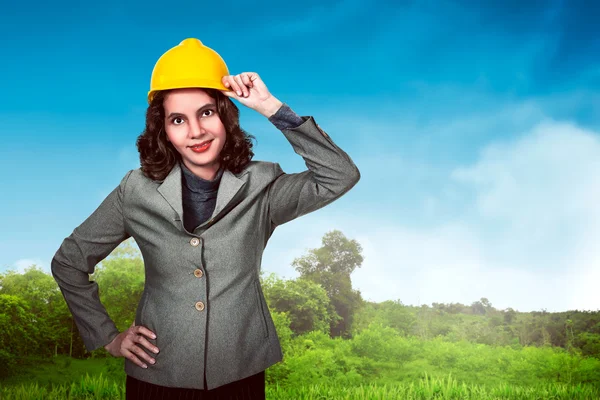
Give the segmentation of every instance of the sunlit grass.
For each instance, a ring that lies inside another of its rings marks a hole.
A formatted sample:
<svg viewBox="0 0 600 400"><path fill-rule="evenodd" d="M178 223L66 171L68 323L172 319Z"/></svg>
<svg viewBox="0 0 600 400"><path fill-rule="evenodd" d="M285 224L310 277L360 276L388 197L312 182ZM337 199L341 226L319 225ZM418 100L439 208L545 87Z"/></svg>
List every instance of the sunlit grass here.
<svg viewBox="0 0 600 400"><path fill-rule="evenodd" d="M446 378L440 379L425 377L415 382L392 385L378 385L372 384L352 386L314 384L297 387L266 386L267 399L321 400L330 399L379 399L383 400L396 399L416 400L441 399L477 399L536 400L540 399L567 400L590 400L600 398L600 390L591 386L558 384L554 383L528 387L509 385L490 386L460 383L450 375ZM50 388L41 386L37 383L23 384L8 388L0 388L0 400L29 399L125 399L125 382L108 379L101 374L97 376L87 376L81 378L79 382L68 385L54 385Z"/></svg>

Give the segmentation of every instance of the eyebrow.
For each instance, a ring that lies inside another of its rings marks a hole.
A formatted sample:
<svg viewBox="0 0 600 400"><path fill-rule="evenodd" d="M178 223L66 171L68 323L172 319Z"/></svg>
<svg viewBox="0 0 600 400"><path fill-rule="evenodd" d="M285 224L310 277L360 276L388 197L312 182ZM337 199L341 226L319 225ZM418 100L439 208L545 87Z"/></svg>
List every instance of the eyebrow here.
<svg viewBox="0 0 600 400"><path fill-rule="evenodd" d="M212 107L216 107L216 105L212 103L207 103L198 109L197 112L198 113L202 112L204 109ZM173 117L178 116L184 117L185 115L181 113L175 112L171 112L167 117L167 119L171 119Z"/></svg>

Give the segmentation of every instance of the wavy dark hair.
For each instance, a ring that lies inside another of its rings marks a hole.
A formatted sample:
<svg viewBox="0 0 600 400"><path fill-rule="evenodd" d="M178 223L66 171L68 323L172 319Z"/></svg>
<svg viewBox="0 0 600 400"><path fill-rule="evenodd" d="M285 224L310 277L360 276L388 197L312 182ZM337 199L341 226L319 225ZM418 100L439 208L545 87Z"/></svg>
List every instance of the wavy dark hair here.
<svg viewBox="0 0 600 400"><path fill-rule="evenodd" d="M181 159L181 155L167 139L166 132L164 128L165 120L165 113L163 103L165 96L172 90L165 90L156 92L146 111L146 122L145 129L137 139L136 144L140 155L141 169L144 175L153 180L164 180L175 164ZM239 126L239 110L232 100L217 89L203 88L216 102L217 113L226 130L226 139L225 144L219 156L221 165L235 174L241 172L254 156L252 149L253 145L251 140L255 140L254 136L249 134Z"/></svg>

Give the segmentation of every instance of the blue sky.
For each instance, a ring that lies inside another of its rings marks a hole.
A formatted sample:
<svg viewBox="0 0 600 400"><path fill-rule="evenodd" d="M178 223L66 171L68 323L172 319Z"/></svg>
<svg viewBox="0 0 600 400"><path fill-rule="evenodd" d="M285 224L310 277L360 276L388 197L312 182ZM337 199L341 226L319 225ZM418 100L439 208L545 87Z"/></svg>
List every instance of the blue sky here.
<svg viewBox="0 0 600 400"><path fill-rule="evenodd" d="M600 309L600 295L595 287L600 278L600 254L595 243L600 233L600 209L597 205L600 147L600 32L596 2L532 1L344 1L327 4L315 1L291 4L283 2L170 3L128 2L37 4L4 6L0 16L3 92L0 102L0 167L2 171L0 205L0 271L36 264L48 271L51 259L65 237L93 211L129 170L140 167L135 141L143 129L150 74L158 56L187 37L196 37L223 56L231 73L258 71L272 93L301 115L311 115L354 160L363 176L353 190L327 207L279 227L266 248L262 269L291 279L297 275L289 263L319 243L323 233L336 228L362 244L366 262L353 275L353 283L367 299L378 301L392 299L415 305L436 302L472 302L486 296L495 307L521 310ZM257 137L254 159L279 162L287 173L303 171L305 165L280 132L259 114L238 104L242 127Z"/></svg>

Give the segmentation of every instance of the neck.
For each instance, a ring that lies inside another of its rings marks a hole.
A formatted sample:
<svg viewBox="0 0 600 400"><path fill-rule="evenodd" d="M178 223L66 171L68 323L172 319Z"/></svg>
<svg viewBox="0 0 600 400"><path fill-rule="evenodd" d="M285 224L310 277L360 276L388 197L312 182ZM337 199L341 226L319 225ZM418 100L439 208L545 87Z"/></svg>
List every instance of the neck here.
<svg viewBox="0 0 600 400"><path fill-rule="evenodd" d="M190 164L185 160L183 160L184 165L195 175L200 178L205 180L210 181L214 180L218 173L220 166L219 161L209 165L201 166Z"/></svg>

